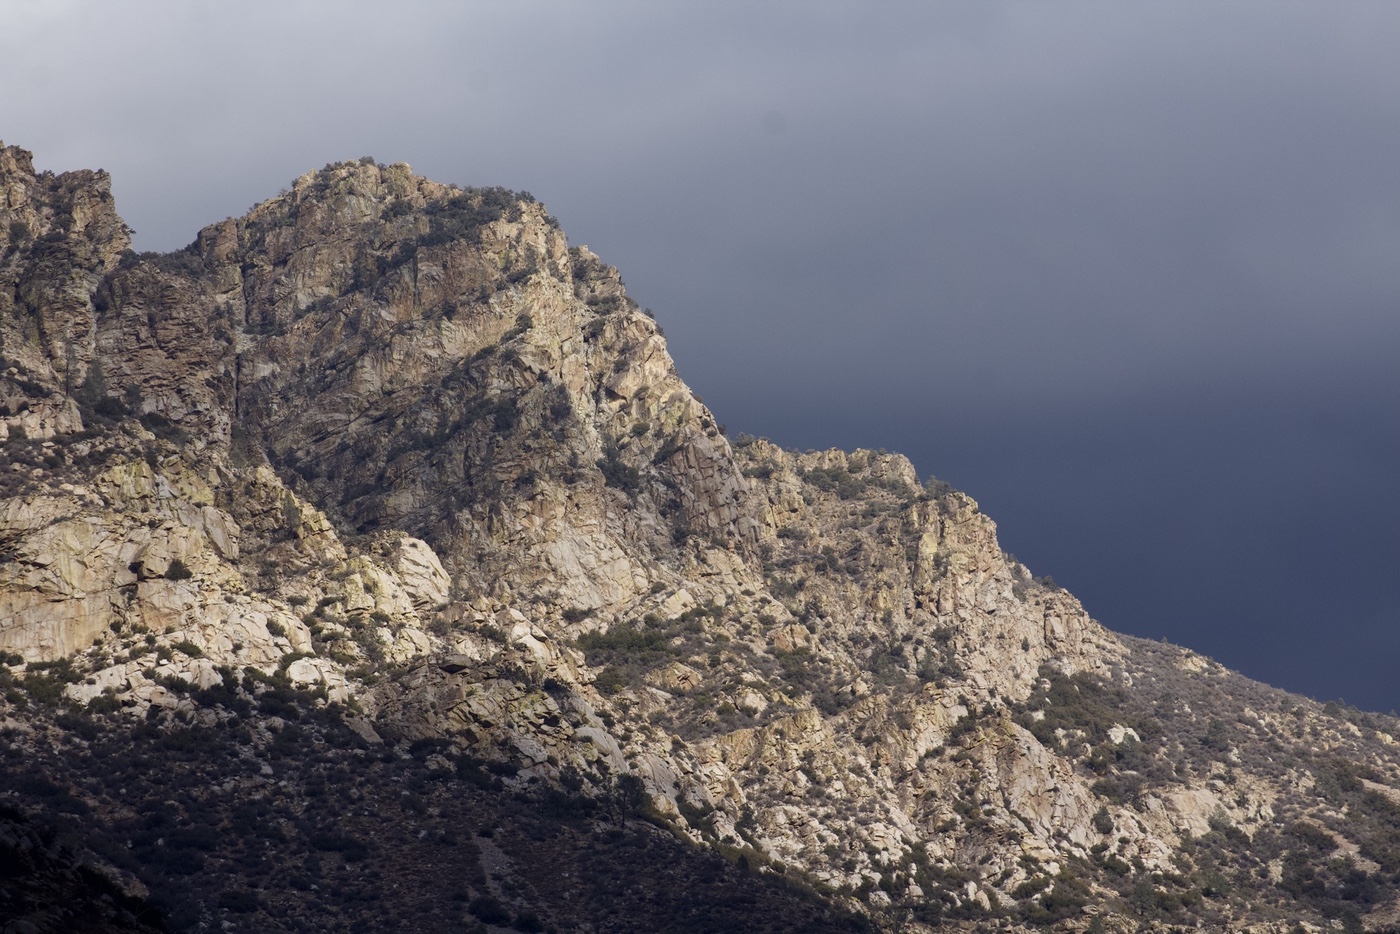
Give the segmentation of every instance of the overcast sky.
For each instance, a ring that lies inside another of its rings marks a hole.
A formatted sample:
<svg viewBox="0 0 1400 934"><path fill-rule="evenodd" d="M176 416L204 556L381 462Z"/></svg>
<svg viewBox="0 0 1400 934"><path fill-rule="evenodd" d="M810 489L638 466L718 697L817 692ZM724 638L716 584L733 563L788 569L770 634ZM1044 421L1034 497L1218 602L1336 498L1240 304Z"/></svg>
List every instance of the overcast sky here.
<svg viewBox="0 0 1400 934"><path fill-rule="evenodd" d="M1013 3L403 2L5 0L0 5L0 139L33 150L40 168L106 168L141 250L181 247L205 224L243 212L311 168L368 154L443 181L527 189L546 202L571 236L619 267L635 298L662 322L683 375L727 426L798 447L883 447L908 453L921 471L969 491L999 523L1003 546L1069 588L1110 628L1189 645L1255 677L1298 691L1384 710L1400 707L1400 302L1400 5L1258 2Z"/></svg>

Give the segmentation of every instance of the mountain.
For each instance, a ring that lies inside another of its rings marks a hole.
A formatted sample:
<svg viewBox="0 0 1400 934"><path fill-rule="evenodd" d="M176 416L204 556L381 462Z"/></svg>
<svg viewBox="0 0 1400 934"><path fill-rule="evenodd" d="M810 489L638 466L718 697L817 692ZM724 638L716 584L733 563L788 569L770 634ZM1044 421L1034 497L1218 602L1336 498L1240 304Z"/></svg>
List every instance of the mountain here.
<svg viewBox="0 0 1400 934"><path fill-rule="evenodd" d="M628 296L616 270L567 237L529 194L441 185L369 159L328 166L172 254L134 254L103 172L36 173L27 151L0 147L0 689L0 912L28 930L457 931L1223 930L1390 930L1400 912L1400 722L1260 685L1186 649L1116 635L1088 617L1077 599L1004 553L977 503L884 451L792 451L726 431L677 375L658 324Z"/></svg>

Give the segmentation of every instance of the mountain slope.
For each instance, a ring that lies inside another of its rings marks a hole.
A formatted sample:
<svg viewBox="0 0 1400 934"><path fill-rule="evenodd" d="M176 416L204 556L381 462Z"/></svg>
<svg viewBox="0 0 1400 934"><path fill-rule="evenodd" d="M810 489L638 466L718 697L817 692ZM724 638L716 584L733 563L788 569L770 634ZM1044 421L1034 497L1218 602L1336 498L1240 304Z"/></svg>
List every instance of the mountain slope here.
<svg viewBox="0 0 1400 934"><path fill-rule="evenodd" d="M1074 598L1001 552L993 525L963 493L919 481L907 459L881 452L790 452L751 437L732 443L676 374L657 324L627 296L616 271L567 239L529 195L441 185L368 160L329 166L171 255L133 254L102 173L35 174L27 152L0 152L0 625L9 769L17 802L79 839L66 817L82 813L91 854L149 891L177 928L218 921L261 931L389 926L405 912L425 931L501 919L566 929L646 930L675 915L663 884L632 896L582 884L587 865L634 878L638 852L664 877L716 880L688 906L699 929L736 926L720 890L740 886L753 929L847 929L856 914L888 930L979 924L1137 929L1142 924L1271 929L1335 919L1384 930L1395 905L1400 867L1400 769L1394 720L1318 704L1255 684L1185 650L1118 637L1089 618ZM434 863L359 818L453 837L461 900L433 909ZM170 757L180 790L162 818L139 767L105 776L88 750L116 741L137 746L147 769ZM287 870L309 854L343 864L375 904L329 903ZM552 890L518 860L580 867Z"/></svg>

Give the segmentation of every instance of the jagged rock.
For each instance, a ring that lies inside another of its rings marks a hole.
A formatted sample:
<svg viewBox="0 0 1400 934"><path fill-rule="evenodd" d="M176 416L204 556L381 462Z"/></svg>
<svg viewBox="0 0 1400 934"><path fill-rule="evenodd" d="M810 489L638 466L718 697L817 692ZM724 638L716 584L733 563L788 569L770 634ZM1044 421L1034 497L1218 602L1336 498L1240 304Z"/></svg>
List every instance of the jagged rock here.
<svg viewBox="0 0 1400 934"><path fill-rule="evenodd" d="M12 689L179 728L223 729L237 717L258 750L300 733L276 708L295 689L386 757L419 755L440 779L478 761L494 766L472 781L523 790L542 782L608 800L640 794L645 812L696 843L722 844L821 885L886 928L933 929L945 912L1029 923L1063 909L1062 930L1134 929L1146 902L1218 929L1266 929L1286 894L1347 891L1359 872L1377 901L1373 928L1397 914L1394 845L1365 815L1390 808L1400 781L1393 720L1328 709L1251 684L1193 653L1116 636L1091 619L1077 600L1002 552L992 523L969 496L919 479L908 459L882 452L789 452L761 439L729 439L677 375L657 324L627 296L617 271L568 241L539 203L504 191L457 190L369 160L326 167L241 217L207 227L186 250L159 257L133 255L102 173L35 174L27 152L0 148L0 651L17 654ZM1299 840L1340 853L1313 882L1298 875ZM33 737L29 716L0 694L7 735ZM1213 876L1228 857L1248 884L1229 889ZM1336 905L1313 901L1304 913L1317 920ZM282 780L263 762L247 780Z"/></svg>

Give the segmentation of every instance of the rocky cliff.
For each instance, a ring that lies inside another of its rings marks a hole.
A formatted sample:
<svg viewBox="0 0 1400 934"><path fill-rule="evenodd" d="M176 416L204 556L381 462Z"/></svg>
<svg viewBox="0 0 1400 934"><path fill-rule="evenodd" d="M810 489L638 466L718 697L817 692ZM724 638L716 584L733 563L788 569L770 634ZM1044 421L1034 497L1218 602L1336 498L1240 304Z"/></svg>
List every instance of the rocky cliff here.
<svg viewBox="0 0 1400 934"><path fill-rule="evenodd" d="M514 923L519 930L1034 928L1132 930L1188 924L1216 930L1389 926L1400 884L1400 769L1395 720L1297 698L1251 682L1187 651L1113 635L1066 593L1000 551L993 524L965 494L919 479L907 459L882 452L791 452L746 436L732 442L676 374L658 325L629 298L616 271L567 238L528 194L441 185L369 160L329 166L172 254L133 254L103 172L35 173L28 152L0 148L0 669L11 805L67 834L71 853L162 909L171 927L264 930L390 929L409 915L422 931ZM674 878L708 894L677 906ZM362 904L326 897L348 887L375 894ZM575 867L560 877L530 870L535 860Z"/></svg>

